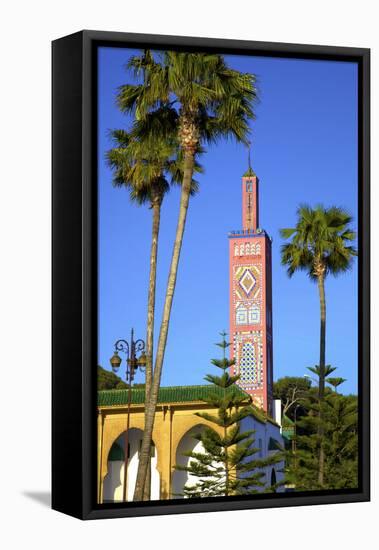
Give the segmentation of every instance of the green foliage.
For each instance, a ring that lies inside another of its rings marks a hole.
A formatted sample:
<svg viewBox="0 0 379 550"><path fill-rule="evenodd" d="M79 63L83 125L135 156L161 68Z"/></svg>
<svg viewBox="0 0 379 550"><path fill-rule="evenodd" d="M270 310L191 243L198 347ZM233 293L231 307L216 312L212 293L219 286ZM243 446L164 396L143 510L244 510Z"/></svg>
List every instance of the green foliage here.
<svg viewBox="0 0 379 550"><path fill-rule="evenodd" d="M118 187L126 187L130 193L130 199L140 205L147 203L153 204L157 200L162 203L163 198L170 188L170 184L181 184L183 177L183 155L178 146L175 134L164 138L152 135L147 120L144 124L140 124L138 131L136 124L129 134L124 130L114 130L110 132L114 147L107 152L106 157L108 165L113 171L113 186ZM198 190L198 182L193 178L191 186L191 194L195 195ZM203 168L196 159L193 170L197 173L203 173ZM149 118L160 117L164 108L160 108L157 112L149 114ZM197 156L202 152L199 148ZM175 127L171 130L175 133Z"/></svg>
<svg viewBox="0 0 379 550"><path fill-rule="evenodd" d="M301 205L297 212L298 220L295 228L281 229L280 234L285 239L292 239L290 243L282 245L281 252L283 265L287 266L287 272L290 277L298 270L306 271L311 280L316 280L319 274L319 268L323 270L324 277L329 273L335 276L351 268L353 256L357 256L357 251L350 243L356 239L356 234L349 226L353 218L342 208L332 207L328 209L320 205L313 209L307 205Z"/></svg>
<svg viewBox="0 0 379 550"><path fill-rule="evenodd" d="M337 388L347 380L345 378L339 377L331 378L329 377L327 381L327 383L331 385L334 389L334 391L337 391Z"/></svg>
<svg viewBox="0 0 379 550"><path fill-rule="evenodd" d="M126 389L129 386L124 382L116 375L113 372L106 370L99 365L97 368L97 382L98 390Z"/></svg>
<svg viewBox="0 0 379 550"><path fill-rule="evenodd" d="M98 391L106 390L123 389L127 389L128 386L122 379L112 372L105 369L98 365L97 370L97 387ZM142 383L134 383L132 386L133 389L144 389L146 384Z"/></svg>
<svg viewBox="0 0 379 550"><path fill-rule="evenodd" d="M312 387L302 402L306 412L296 423L296 434L293 441L293 449L288 455L286 478L288 483L293 483L297 491L306 490L356 488L358 484L358 405L356 396L346 396L328 390L321 402ZM321 487L318 480L318 456L322 433L323 447L325 455L324 468L324 481ZM328 383L342 379L329 379Z"/></svg>
<svg viewBox="0 0 379 550"><path fill-rule="evenodd" d="M260 450L254 447L254 430L241 431L241 421L249 416L256 417L256 410L251 404L250 398L239 390L235 383L240 377L229 375L229 369L235 363L226 358L226 350L229 345L225 339L226 333L222 333L223 341L217 344L223 351L223 359L212 359L212 364L221 370L221 375L208 374L204 379L215 387L215 391L202 399L206 403L218 411L214 414L203 412L195 413L201 418L218 428L218 431L206 426L202 431L194 435L195 440L202 442L203 452L189 452L184 454L191 459L188 466L176 465L176 469L186 471L199 480L194 484L184 487L183 496L190 497L221 496L251 494L256 493L265 486L263 469L267 466L275 464L281 460L281 454L276 452L266 459L260 459L253 456ZM278 485L272 486L267 490L274 491Z"/></svg>
<svg viewBox="0 0 379 550"><path fill-rule="evenodd" d="M162 141L151 142L148 135L138 139L133 139L130 134L123 130L113 130L110 135L115 146L106 153L107 163L113 171L113 186L118 187L125 186L130 192L131 199L139 204L152 203L156 196L162 199L169 189L169 184L165 176L165 171L168 167L174 152L172 147Z"/></svg>
<svg viewBox="0 0 379 550"><path fill-rule="evenodd" d="M332 367L331 365L325 365L324 368L324 377L326 378L336 370L336 367ZM308 370L317 376L320 377L321 373L321 370L319 366L317 365L313 366L315 367L307 367Z"/></svg>
<svg viewBox="0 0 379 550"><path fill-rule="evenodd" d="M304 377L298 377L286 376L275 381L273 385L273 399L280 399L282 404L282 413L287 416L292 420L294 420L295 409L297 418L303 414L304 414L302 404L301 406L302 399L307 393L311 385L311 381Z"/></svg>
<svg viewBox="0 0 379 550"><path fill-rule="evenodd" d="M149 50L145 50L142 55L134 56L127 65L137 78L141 78L141 83L136 85L127 84L120 87L117 96L118 105L121 111L134 115L137 123L144 124L148 115L163 103L170 106L171 110L162 125L155 119L154 128L150 127L161 138L169 124L176 126L181 136L181 143L185 148L185 136L179 131L183 130L183 123L194 130L191 140L195 138L196 143L212 143L223 137L232 137L248 145L249 120L255 118L252 106L257 99L256 80L254 74L242 73L227 66L223 56L215 54L191 53L168 51L156 59Z"/></svg>
<svg viewBox="0 0 379 550"><path fill-rule="evenodd" d="M158 101L153 101L148 112L144 112L143 120L137 115L138 105L133 103L134 99L137 103L142 97L151 97L146 93L151 87L151 79L160 65L156 63L150 51L146 50L140 58L134 57L129 64L129 68L140 78L141 84L136 86L126 85L120 88L117 100L122 111L128 111L124 104L125 98L122 89L133 98L131 109L135 108L136 117L129 132L121 129L117 129L110 132L114 145L112 149L108 151L106 157L108 164L113 169L113 184L117 187L124 186L129 189L131 200L140 204L157 202L161 203L165 194L169 191L170 183L181 184L183 177L183 156L179 148L178 135L178 115L167 97L160 97ZM191 194L196 193L198 186L197 182L192 180ZM194 167L194 171L199 173L204 171L196 160ZM202 153L198 147L197 154Z"/></svg>
<svg viewBox="0 0 379 550"><path fill-rule="evenodd" d="M280 399L283 401L290 395L294 388L296 388L302 391L306 391L310 389L311 384L310 380L304 377L289 376L285 376L275 381L273 385L273 395L274 399Z"/></svg>

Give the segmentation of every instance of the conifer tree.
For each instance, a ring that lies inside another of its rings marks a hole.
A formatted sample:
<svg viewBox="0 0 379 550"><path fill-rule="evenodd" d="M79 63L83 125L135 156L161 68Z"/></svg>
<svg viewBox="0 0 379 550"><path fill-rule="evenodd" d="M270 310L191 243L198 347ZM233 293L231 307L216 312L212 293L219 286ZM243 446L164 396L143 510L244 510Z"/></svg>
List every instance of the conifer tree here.
<svg viewBox="0 0 379 550"><path fill-rule="evenodd" d="M226 351L230 344L225 341L226 332L222 332L222 342L216 344L223 349L223 359L212 359L212 364L221 370L221 376L210 374L206 375L205 380L213 386L213 391L202 398L204 402L217 409L215 414L204 412L196 412L197 416L213 424L218 431L207 426L200 432L192 436L202 444L203 450L199 452L191 451L183 454L190 458L188 466L176 465L176 469L187 472L197 479L196 483L185 486L183 490L183 497L198 497L221 496L252 494L263 490L266 485L264 468L277 463L281 460L281 453L275 452L268 458L253 458L260 449L254 447L254 430L241 431L241 422L248 417L254 417L264 422L263 414L258 412L251 403L251 398L236 385L239 375L230 376L229 369L235 362L226 358ZM275 491L279 483L269 487L265 490Z"/></svg>
<svg viewBox="0 0 379 550"><path fill-rule="evenodd" d="M357 397L343 395L327 389L321 406L322 410L320 416L320 403L313 387L301 404L307 412L296 424L296 451L289 453L288 458L286 481L294 484L296 491L307 490L353 488L358 487L358 428ZM318 478L318 451L320 444L320 422L322 422L322 429L324 436L325 461L324 476L324 484L320 486Z"/></svg>
<svg viewBox="0 0 379 550"><path fill-rule="evenodd" d="M308 205L301 205L297 212L298 219L295 228L281 229L280 233L283 238L292 240L282 246L281 252L283 265L287 266L287 273L291 278L296 271L306 271L311 281L317 282L318 286L320 306L320 346L318 371L319 381L319 414L322 414L322 402L325 392L325 381L328 375L326 368L326 309L325 280L328 275L338 276L352 268L354 256L357 256L357 251L352 243L356 238L356 234L351 227L352 218L345 209L336 207L326 208L319 204L314 210ZM318 484L321 488L324 484L324 467L325 457L322 419L319 421L319 463Z"/></svg>

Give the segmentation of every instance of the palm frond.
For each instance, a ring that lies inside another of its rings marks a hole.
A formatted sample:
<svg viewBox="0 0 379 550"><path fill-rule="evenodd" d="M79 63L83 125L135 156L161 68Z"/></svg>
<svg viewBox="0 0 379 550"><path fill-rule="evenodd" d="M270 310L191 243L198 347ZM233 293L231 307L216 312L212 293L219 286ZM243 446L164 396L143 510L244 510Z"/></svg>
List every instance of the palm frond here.
<svg viewBox="0 0 379 550"><path fill-rule="evenodd" d="M302 203L297 210L297 222L295 228L281 229L280 233L283 239L292 239L290 243L283 245L281 251L283 265L287 266L287 272L291 276L297 271L306 270L312 280L317 280L317 271L315 267L318 262L324 266L324 277L329 273L335 276L350 269L352 265L353 257L357 255L357 251L350 243L355 240L356 234L349 226L353 219L345 209L334 206L327 209L322 205L318 205L314 208Z"/></svg>

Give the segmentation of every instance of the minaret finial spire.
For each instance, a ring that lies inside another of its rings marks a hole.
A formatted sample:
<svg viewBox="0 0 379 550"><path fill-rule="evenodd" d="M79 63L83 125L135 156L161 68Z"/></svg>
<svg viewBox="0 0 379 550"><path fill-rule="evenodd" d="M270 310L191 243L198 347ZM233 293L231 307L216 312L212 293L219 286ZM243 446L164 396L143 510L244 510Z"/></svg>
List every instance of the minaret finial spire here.
<svg viewBox="0 0 379 550"><path fill-rule="evenodd" d="M243 173L243 177L251 177L256 175L251 165L251 154L252 144L250 140L247 145L248 151L248 168L244 174Z"/></svg>

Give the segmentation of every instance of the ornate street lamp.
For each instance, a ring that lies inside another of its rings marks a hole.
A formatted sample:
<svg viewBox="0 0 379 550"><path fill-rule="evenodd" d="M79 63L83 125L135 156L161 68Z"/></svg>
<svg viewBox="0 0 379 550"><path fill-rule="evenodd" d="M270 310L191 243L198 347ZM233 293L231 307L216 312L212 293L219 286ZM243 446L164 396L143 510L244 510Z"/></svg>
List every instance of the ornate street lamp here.
<svg viewBox="0 0 379 550"><path fill-rule="evenodd" d="M127 501L127 479L128 471L129 449L130 408L131 408L131 393L132 382L135 375L135 371L139 368L143 370L146 366L145 343L142 339L134 340L134 331L132 328L131 333L130 342L124 339L120 339L115 342L115 349L114 354L110 360L113 372L117 373L121 365L122 360L118 352L122 352L126 354L126 372L125 376L128 387L127 416L127 421L125 437L125 453L123 495L123 501ZM137 353L141 353L137 359Z"/></svg>

